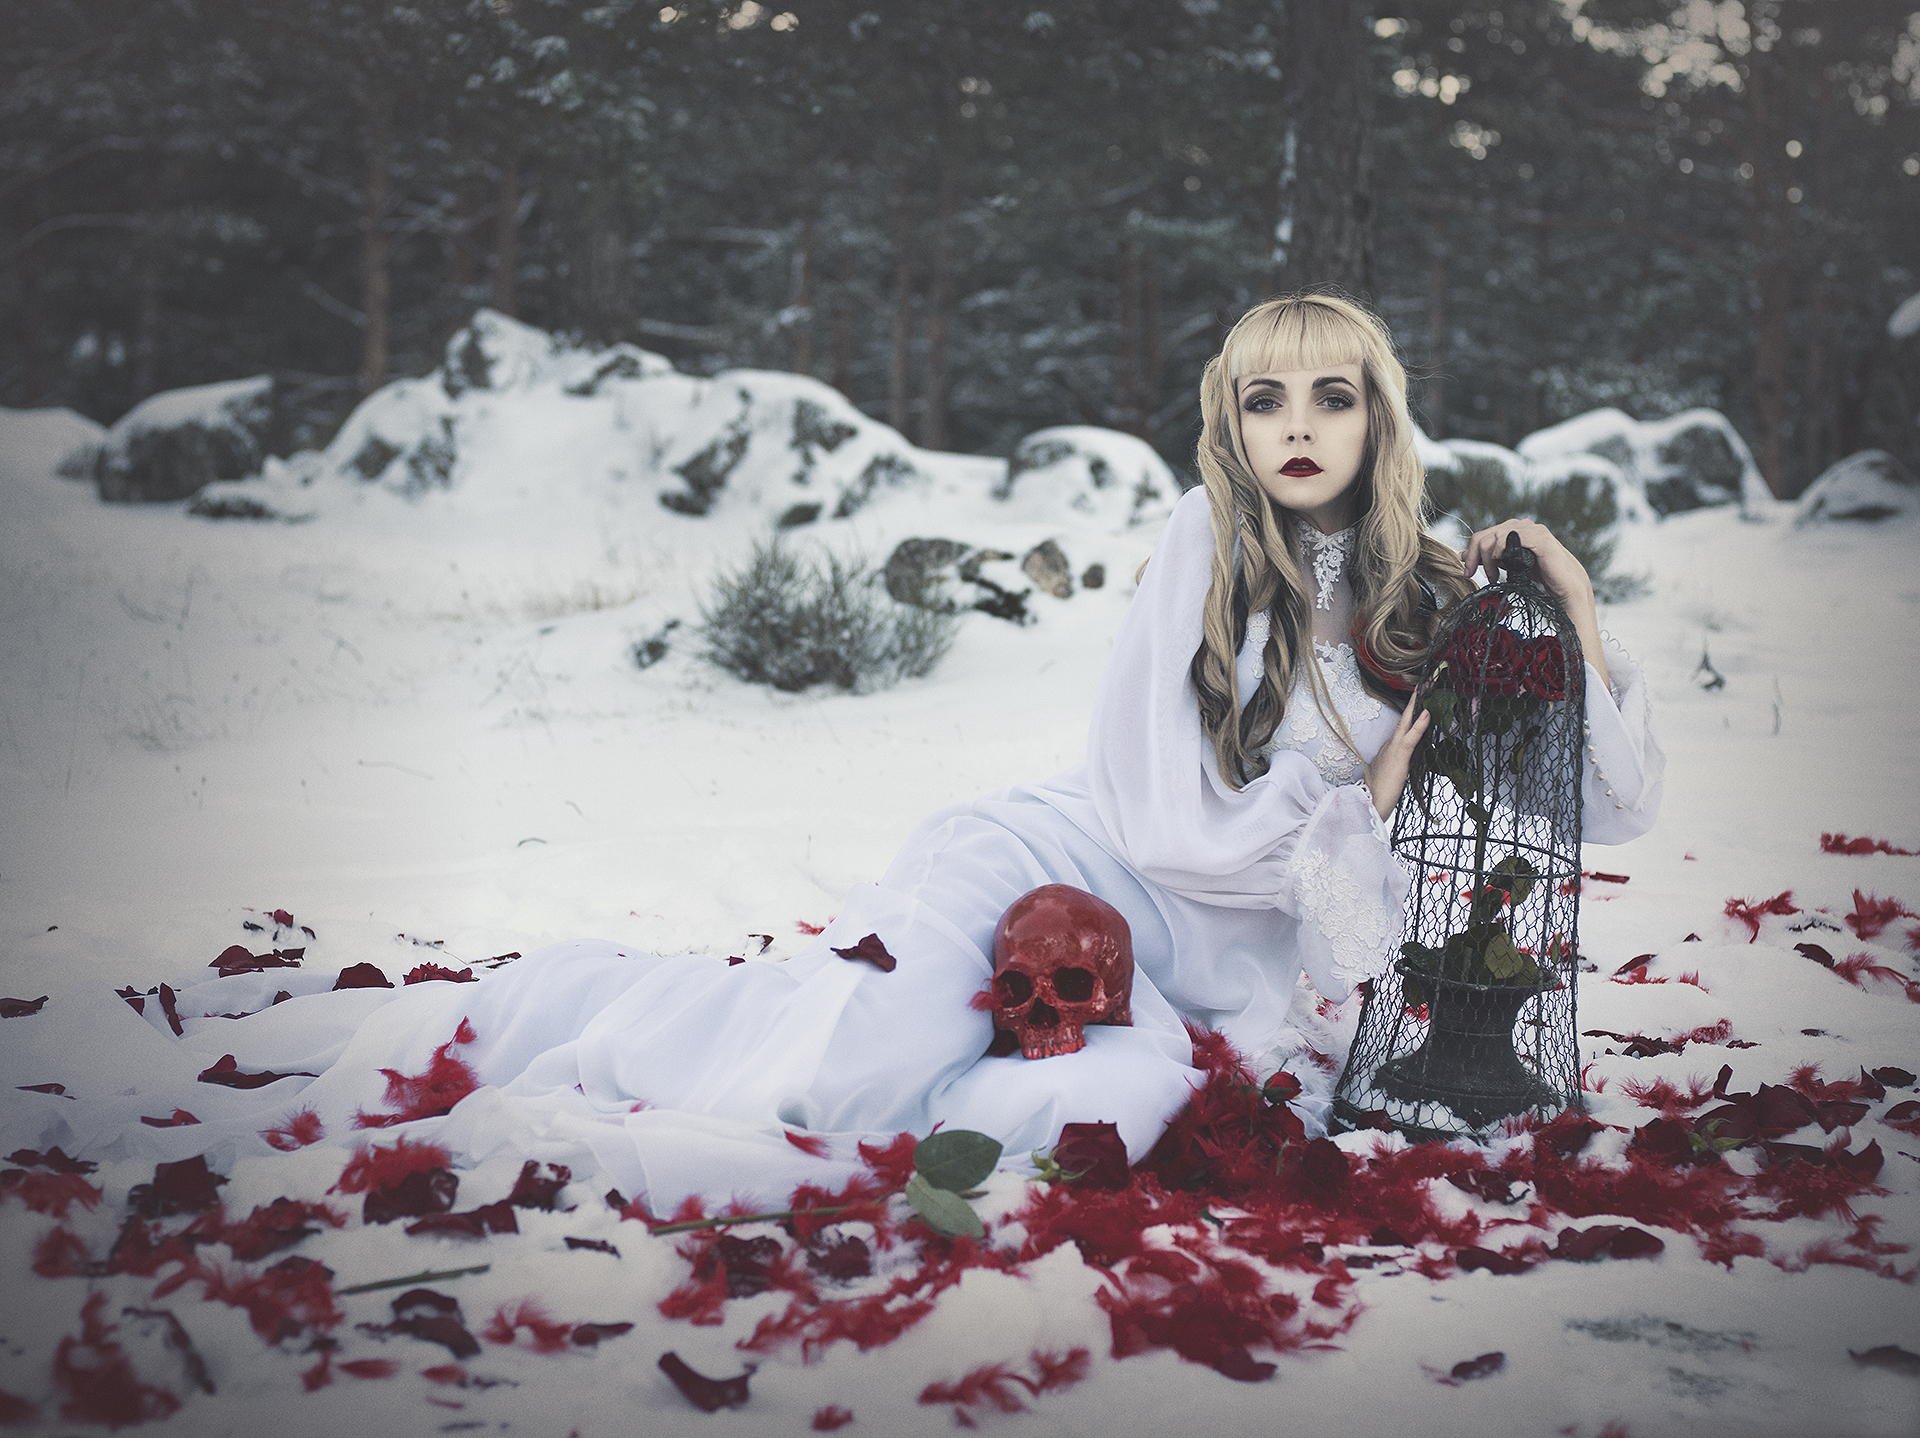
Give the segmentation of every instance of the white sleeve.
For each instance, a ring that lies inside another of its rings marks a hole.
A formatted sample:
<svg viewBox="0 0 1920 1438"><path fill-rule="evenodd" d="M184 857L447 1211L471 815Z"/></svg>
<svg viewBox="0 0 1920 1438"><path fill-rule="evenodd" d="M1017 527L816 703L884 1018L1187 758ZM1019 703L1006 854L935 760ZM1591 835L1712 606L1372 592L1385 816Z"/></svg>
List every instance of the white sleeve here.
<svg viewBox="0 0 1920 1438"><path fill-rule="evenodd" d="M1397 947L1408 878L1363 785L1330 785L1306 755L1286 748L1272 751L1268 770L1240 791L1226 783L1202 727L1188 668L1199 642L1213 553L1211 515L1205 490L1195 488L1178 501L1127 612L1102 677L1089 729L1087 775L1094 808L1123 858L1144 878L1189 898L1227 908L1279 908L1301 918L1302 958L1317 987L1330 997L1344 997L1358 979L1382 969Z"/></svg>
<svg viewBox="0 0 1920 1438"><path fill-rule="evenodd" d="M1612 681L1611 691L1590 661L1586 664L1585 730L1582 753L1582 839L1584 843L1620 844L1649 832L1657 818L1663 792L1665 757L1653 728L1648 687L1642 666L1608 635L1607 662Z"/></svg>

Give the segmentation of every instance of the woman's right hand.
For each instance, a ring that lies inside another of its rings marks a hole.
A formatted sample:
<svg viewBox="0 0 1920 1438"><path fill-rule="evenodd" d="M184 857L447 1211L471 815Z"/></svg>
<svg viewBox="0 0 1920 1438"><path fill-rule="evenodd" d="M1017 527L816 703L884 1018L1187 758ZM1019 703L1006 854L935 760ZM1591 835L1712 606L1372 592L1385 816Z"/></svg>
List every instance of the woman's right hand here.
<svg viewBox="0 0 1920 1438"><path fill-rule="evenodd" d="M1421 697L1417 690L1410 697L1392 736L1381 748L1367 769L1367 787L1377 812L1384 822L1390 817L1405 787L1413 754L1429 725L1431 713L1423 709L1415 716Z"/></svg>

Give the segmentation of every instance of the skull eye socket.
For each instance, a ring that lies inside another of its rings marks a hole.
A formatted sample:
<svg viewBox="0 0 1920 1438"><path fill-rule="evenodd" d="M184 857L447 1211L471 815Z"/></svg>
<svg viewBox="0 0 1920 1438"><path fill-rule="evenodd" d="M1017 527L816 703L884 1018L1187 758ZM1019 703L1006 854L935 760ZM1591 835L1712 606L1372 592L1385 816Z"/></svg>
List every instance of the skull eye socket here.
<svg viewBox="0 0 1920 1438"><path fill-rule="evenodd" d="M1003 1006L1017 1006L1026 1003L1033 996L1033 985L1029 977L1016 970L1005 970L995 976L993 983L996 998Z"/></svg>
<svg viewBox="0 0 1920 1438"><path fill-rule="evenodd" d="M1056 993L1061 1000L1076 1003L1088 1001L1094 995L1095 977L1091 970L1078 967L1069 967L1058 970L1054 976L1054 986Z"/></svg>

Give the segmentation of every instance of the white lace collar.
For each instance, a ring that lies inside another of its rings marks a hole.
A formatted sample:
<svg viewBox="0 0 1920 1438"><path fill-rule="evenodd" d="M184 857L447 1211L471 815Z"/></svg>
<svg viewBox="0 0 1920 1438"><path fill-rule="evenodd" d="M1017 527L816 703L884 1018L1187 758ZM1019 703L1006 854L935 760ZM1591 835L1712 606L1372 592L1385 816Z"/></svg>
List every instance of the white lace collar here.
<svg viewBox="0 0 1920 1438"><path fill-rule="evenodd" d="M1323 533L1303 517L1295 514L1294 522L1303 553L1311 556L1316 590L1315 607L1325 610L1331 609L1332 593L1357 542L1359 522L1331 534Z"/></svg>

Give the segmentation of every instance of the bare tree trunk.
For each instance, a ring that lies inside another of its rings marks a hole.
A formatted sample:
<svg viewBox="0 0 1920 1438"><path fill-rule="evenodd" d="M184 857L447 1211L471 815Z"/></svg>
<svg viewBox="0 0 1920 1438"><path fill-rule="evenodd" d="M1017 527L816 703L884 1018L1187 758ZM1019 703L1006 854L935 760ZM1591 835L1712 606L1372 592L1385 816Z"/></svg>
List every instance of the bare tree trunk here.
<svg viewBox="0 0 1920 1438"><path fill-rule="evenodd" d="M1120 239L1116 259L1116 341L1114 394L1119 397L1118 413L1088 415L1092 422L1107 424L1118 422L1124 425L1139 412L1139 324L1138 243L1131 235Z"/></svg>
<svg viewBox="0 0 1920 1438"><path fill-rule="evenodd" d="M139 241L137 306L135 320L131 374L132 398L136 401L153 393L158 389L160 338L162 327L161 282L162 252L161 242L156 237L146 236Z"/></svg>
<svg viewBox="0 0 1920 1438"><path fill-rule="evenodd" d="M623 231L618 217L604 208L590 225L587 237L589 288L592 312L583 317L583 330L609 341L620 337L627 317L630 293Z"/></svg>
<svg viewBox="0 0 1920 1438"><path fill-rule="evenodd" d="M1153 416L1166 362L1162 347L1161 288L1157 266L1153 262L1153 255L1148 251L1143 263L1143 290L1141 304L1142 331L1140 347L1141 377L1138 412L1129 431L1150 442L1153 437Z"/></svg>
<svg viewBox="0 0 1920 1438"><path fill-rule="evenodd" d="M1788 320L1792 297L1793 270L1790 204L1785 194L1784 147L1791 125L1785 108L1795 103L1781 66L1786 56L1781 48L1761 50L1756 43L1741 64L1745 104L1745 159L1752 171L1748 195L1749 242L1753 256L1754 338L1752 379L1756 462L1775 498L1791 498L1797 490L1788 473L1784 418L1788 393ZM1755 0L1749 8L1755 31L1778 16L1778 0ZM1774 44L1783 48L1788 42L1783 34Z"/></svg>
<svg viewBox="0 0 1920 1438"><path fill-rule="evenodd" d="M391 293L389 239L385 225L390 185L387 118L378 104L369 104L365 123L366 179L361 222L362 246L362 342L359 388L362 395L372 393L384 383L389 362Z"/></svg>
<svg viewBox="0 0 1920 1438"><path fill-rule="evenodd" d="M1802 390L1800 446L1800 472L1803 482L1795 488L1802 491L1824 467L1834 425L1838 397L1830 377L1830 317L1839 307L1839 298L1830 282L1823 278L1815 284L1814 303L1808 321L1807 353Z"/></svg>
<svg viewBox="0 0 1920 1438"><path fill-rule="evenodd" d="M853 337L851 319L851 305L843 288L835 287L829 302L828 361L829 383L844 395L851 395L854 381L853 360Z"/></svg>
<svg viewBox="0 0 1920 1438"><path fill-rule="evenodd" d="M510 154L502 164L496 192L491 280L491 306L503 314L515 315L517 306L516 288L518 263L519 211L521 196L521 164L518 154Z"/></svg>
<svg viewBox="0 0 1920 1438"><path fill-rule="evenodd" d="M472 238L477 221L471 192L464 184L456 192L452 225L447 240L447 255L450 285L463 304L477 282L478 272Z"/></svg>
<svg viewBox="0 0 1920 1438"><path fill-rule="evenodd" d="M802 374L812 374L814 369L814 336L816 216L814 206L809 205L802 217L793 266L792 292L788 306L795 318L792 327L791 371Z"/></svg>
<svg viewBox="0 0 1920 1438"><path fill-rule="evenodd" d="M1428 366L1436 372L1427 380L1425 389L1427 417L1430 435L1438 439L1447 433L1447 409L1448 391L1445 370L1450 350L1450 296L1448 272L1444 253L1437 249L1430 256L1428 266Z"/></svg>
<svg viewBox="0 0 1920 1438"><path fill-rule="evenodd" d="M1375 66L1369 6L1358 0L1319 0L1305 16L1300 5L1288 7L1292 38L1287 51L1287 126L1283 143L1288 149L1281 166L1280 224L1275 236L1274 279L1279 291L1334 286L1367 303L1374 294L1371 96Z"/></svg>
<svg viewBox="0 0 1920 1438"><path fill-rule="evenodd" d="M934 240L926 319L926 349L919 443L933 450L949 448L949 343L954 290L951 235L955 201L954 171L941 145L935 199Z"/></svg>
<svg viewBox="0 0 1920 1438"><path fill-rule="evenodd" d="M893 289L887 403L888 423L910 439L909 355L911 339L912 284L910 239L911 229L908 207L904 198L895 197L894 251L895 265Z"/></svg>

